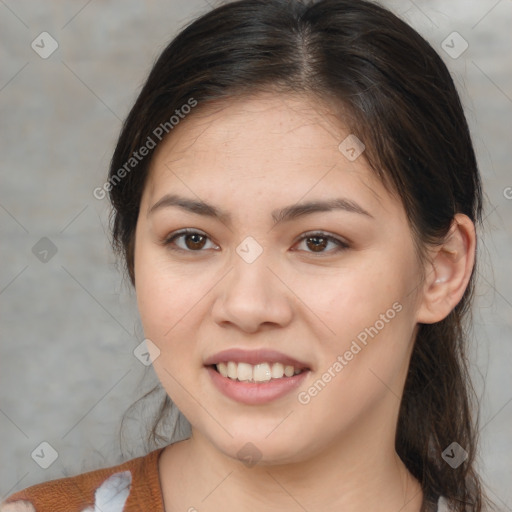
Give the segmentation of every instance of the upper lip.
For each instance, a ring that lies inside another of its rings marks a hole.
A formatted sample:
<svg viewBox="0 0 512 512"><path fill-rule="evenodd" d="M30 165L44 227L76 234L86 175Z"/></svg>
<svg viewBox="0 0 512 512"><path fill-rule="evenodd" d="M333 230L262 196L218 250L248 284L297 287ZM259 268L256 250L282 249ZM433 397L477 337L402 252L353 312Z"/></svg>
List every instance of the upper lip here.
<svg viewBox="0 0 512 512"><path fill-rule="evenodd" d="M297 369L310 369L308 364L275 350L261 348L256 350L248 350L237 348L231 348L214 354L208 357L204 362L204 366L214 365L223 362L227 362L231 361L236 362L244 362L253 365L267 362L268 363L273 363L277 362L286 366L288 365L293 366Z"/></svg>

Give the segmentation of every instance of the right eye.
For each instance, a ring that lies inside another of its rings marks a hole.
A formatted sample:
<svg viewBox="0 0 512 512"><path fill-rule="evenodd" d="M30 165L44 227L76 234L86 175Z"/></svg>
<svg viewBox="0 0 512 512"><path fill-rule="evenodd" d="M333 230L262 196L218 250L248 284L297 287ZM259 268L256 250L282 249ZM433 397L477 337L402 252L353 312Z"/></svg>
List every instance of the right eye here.
<svg viewBox="0 0 512 512"><path fill-rule="evenodd" d="M201 252L209 238L206 234L192 229L184 229L172 234L165 240L164 245L169 247L172 250L188 252ZM174 242L183 238L183 245L180 245Z"/></svg>

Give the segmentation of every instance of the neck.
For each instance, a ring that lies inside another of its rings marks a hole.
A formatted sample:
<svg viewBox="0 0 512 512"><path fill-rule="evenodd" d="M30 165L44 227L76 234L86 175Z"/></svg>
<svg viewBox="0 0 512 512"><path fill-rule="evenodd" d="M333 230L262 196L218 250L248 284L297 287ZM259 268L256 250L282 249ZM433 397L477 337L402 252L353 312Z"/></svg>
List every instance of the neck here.
<svg viewBox="0 0 512 512"><path fill-rule="evenodd" d="M359 424L357 432L347 433L336 445L306 461L284 465L260 464L250 467L222 453L199 433L193 430L191 438L169 446L161 456L160 471L166 512L172 512L180 510L223 511L262 511L277 509L284 511L308 510L365 512L372 509L384 512L417 512L421 509L422 495L421 486L409 472L394 450L394 431L386 432L361 432ZM391 450L383 450L383 436L388 441Z"/></svg>

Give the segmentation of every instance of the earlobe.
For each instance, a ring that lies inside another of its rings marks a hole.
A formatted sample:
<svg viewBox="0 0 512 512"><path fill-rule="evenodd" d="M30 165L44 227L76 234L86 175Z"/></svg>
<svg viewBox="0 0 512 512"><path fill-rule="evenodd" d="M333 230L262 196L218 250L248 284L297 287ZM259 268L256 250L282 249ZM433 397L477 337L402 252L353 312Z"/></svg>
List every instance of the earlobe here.
<svg viewBox="0 0 512 512"><path fill-rule="evenodd" d="M434 323L442 320L454 309L461 299L467 287L474 266L476 242L475 226L469 217L463 214L457 214L454 218L449 232L442 244L434 247L431 252L431 257L429 265L426 269L426 275L422 293L421 302L417 315L417 323Z"/></svg>

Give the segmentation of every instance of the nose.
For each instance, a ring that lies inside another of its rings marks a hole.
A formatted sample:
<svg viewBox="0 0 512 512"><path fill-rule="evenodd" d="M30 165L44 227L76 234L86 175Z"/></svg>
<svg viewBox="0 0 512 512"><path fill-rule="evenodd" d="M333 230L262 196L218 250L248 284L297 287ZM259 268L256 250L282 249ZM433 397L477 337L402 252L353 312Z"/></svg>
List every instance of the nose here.
<svg viewBox="0 0 512 512"><path fill-rule="evenodd" d="M248 263L236 255L231 270L216 288L217 294L212 309L212 315L215 322L223 326L231 324L248 333L258 332L264 326L284 327L291 322L293 315L293 294L285 284L286 280L279 276L279 272L269 266L269 261L262 255L255 261Z"/></svg>

